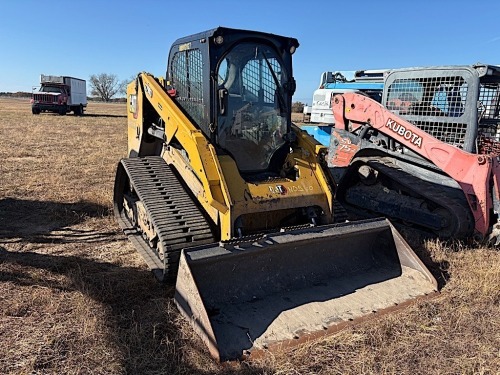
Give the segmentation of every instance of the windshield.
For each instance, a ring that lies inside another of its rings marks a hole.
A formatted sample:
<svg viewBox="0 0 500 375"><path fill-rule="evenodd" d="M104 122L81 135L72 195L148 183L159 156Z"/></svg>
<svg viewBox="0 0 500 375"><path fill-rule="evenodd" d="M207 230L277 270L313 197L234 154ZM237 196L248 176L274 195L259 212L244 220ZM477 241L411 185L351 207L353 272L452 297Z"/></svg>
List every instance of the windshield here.
<svg viewBox="0 0 500 375"><path fill-rule="evenodd" d="M43 86L40 88L40 92L44 92L59 93L63 93L63 92L62 88L58 87L48 86Z"/></svg>
<svg viewBox="0 0 500 375"><path fill-rule="evenodd" d="M219 106L218 125L218 144L233 155L240 171L260 171L268 168L272 156L285 142L283 137L287 131L287 102L284 97L282 85L287 81L287 74L276 53L272 48L266 45L253 43L242 43L231 50L221 62L218 69L218 76L219 98L224 104Z"/></svg>
<svg viewBox="0 0 500 375"><path fill-rule="evenodd" d="M443 77L414 79L396 79L388 88L388 96L386 105L388 109L400 115L461 117L464 113L464 107L467 95L467 84L460 76Z"/></svg>

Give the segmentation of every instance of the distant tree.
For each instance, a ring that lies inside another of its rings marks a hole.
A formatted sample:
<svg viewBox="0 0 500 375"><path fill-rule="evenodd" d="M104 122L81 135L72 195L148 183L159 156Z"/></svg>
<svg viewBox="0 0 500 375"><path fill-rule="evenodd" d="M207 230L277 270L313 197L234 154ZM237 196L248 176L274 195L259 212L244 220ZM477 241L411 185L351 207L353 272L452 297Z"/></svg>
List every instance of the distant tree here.
<svg viewBox="0 0 500 375"><path fill-rule="evenodd" d="M300 102L293 102L292 105L292 112L298 113L302 113L304 108L304 103Z"/></svg>
<svg viewBox="0 0 500 375"><path fill-rule="evenodd" d="M128 84L135 80L138 77L135 75L133 75L121 82L119 91L120 95L121 93L125 98L127 94L127 88Z"/></svg>
<svg viewBox="0 0 500 375"><path fill-rule="evenodd" d="M111 74L102 73L97 75L91 75L89 80L89 84L91 89L91 95L99 97L105 102L109 102L113 96L122 91L123 83L119 81L117 75Z"/></svg>

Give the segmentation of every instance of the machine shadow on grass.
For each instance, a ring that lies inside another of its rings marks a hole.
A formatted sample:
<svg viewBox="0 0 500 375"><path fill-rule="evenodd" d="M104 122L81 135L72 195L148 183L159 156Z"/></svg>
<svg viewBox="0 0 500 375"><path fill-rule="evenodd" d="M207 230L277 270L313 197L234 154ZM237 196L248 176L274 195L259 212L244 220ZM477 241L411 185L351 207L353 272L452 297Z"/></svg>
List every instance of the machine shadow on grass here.
<svg viewBox="0 0 500 375"><path fill-rule="evenodd" d="M95 117L112 118L127 118L127 116L125 115L106 114L94 114L96 113L88 114L87 113L82 117Z"/></svg>
<svg viewBox="0 0 500 375"><path fill-rule="evenodd" d="M70 255L72 246L88 246L115 241L125 241L117 225L115 230L98 231L74 228L88 218L111 215L109 208L94 203L82 201L74 203L45 202L7 198L0 200L0 283L12 283L20 287L40 286L63 292L80 292L101 304L106 315L105 321L110 342L121 351L123 371L127 373L180 373L208 375L214 372L193 367L185 357L190 356L208 359L209 355L202 343L185 337L176 321L178 314L172 303L174 286L158 283L152 273L146 270L84 257ZM13 251L20 244L40 244L69 246L66 256L28 251ZM220 366L217 373L239 373L243 374L263 373L265 369L252 365L243 367L237 371ZM53 361L45 361L41 358L44 367L33 370L51 372L50 363L57 363L57 358ZM47 277L40 277L39 270Z"/></svg>
<svg viewBox="0 0 500 375"><path fill-rule="evenodd" d="M70 226L81 223L88 218L103 217L112 214L107 207L87 201L81 201L73 203L67 203L47 201L25 200L9 198L0 199L0 240L14 239L14 242L27 241L33 243L67 243L84 241L89 242L100 242L109 241L117 234L117 230L100 231L71 228Z"/></svg>
<svg viewBox="0 0 500 375"><path fill-rule="evenodd" d="M89 113L91 114L85 113L84 115L78 116L72 114L68 114L61 116L60 114L56 113L43 113L41 114L36 116L49 116L72 119L73 118L83 118L87 117L94 118L125 118L128 116L124 115L113 114L109 114Z"/></svg>
<svg viewBox="0 0 500 375"><path fill-rule="evenodd" d="M179 329L164 309L173 294L173 287L158 283L148 271L77 257L42 254L31 252L20 252L8 251L0 245L0 265L5 262L11 265L5 269L13 271L0 273L0 282L11 282L21 287L43 285L43 287L68 292L76 291L86 295L103 305L108 314L107 323L110 337L116 337L115 345L123 352L123 357L127 358L123 364L125 373L143 373L163 371L165 373L176 373L181 369L188 374L208 374L213 373L191 367L183 358L181 346L186 347L191 352L200 352L195 355L209 357L201 343L186 341ZM48 274L63 275L65 279L49 277L44 279L31 277L29 272L33 269L42 270ZM240 374L262 373L263 368L241 369ZM221 367L219 373L237 373L234 368L230 371ZM144 359L144 350L150 353ZM50 367L37 370L50 371Z"/></svg>

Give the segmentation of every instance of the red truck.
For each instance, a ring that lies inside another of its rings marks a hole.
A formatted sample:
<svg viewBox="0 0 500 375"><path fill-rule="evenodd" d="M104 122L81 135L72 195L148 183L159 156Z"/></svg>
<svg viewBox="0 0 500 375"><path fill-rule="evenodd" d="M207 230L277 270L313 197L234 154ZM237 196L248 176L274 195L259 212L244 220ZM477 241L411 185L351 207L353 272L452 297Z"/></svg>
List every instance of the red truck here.
<svg viewBox="0 0 500 375"><path fill-rule="evenodd" d="M87 105L86 81L81 79L65 76L54 76L41 74L40 79L41 86L38 92L33 93L31 101L32 105L32 113L36 115L42 112L55 112L64 115L71 111L78 116L83 115L85 109Z"/></svg>

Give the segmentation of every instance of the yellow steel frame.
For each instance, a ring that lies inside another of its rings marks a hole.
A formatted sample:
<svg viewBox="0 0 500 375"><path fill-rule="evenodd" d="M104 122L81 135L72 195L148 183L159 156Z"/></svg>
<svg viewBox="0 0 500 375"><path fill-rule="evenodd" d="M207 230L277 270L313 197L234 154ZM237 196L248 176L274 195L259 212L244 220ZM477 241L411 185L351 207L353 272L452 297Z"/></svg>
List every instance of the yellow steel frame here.
<svg viewBox="0 0 500 375"><path fill-rule="evenodd" d="M333 195L326 176L318 162L318 154L327 149L296 127L298 146L289 154L286 161L296 169L299 177L296 181L281 179L278 184L274 181L258 183L250 183L242 179L234 160L226 155L218 155L203 133L189 120L163 88L164 82L147 73L141 73L143 92L137 83L131 83L128 87L129 107L128 120L129 154L132 150L138 153L143 130L143 101L147 99L165 123L166 146L175 138L183 147L185 154L173 147L165 147L162 155L168 164L173 165L197 198L204 209L219 227L222 240L233 238L235 234L235 220L242 215L254 214L257 219L272 216L271 212L302 207L317 206L322 209L328 222L333 221ZM135 99L136 105L132 103Z"/></svg>

